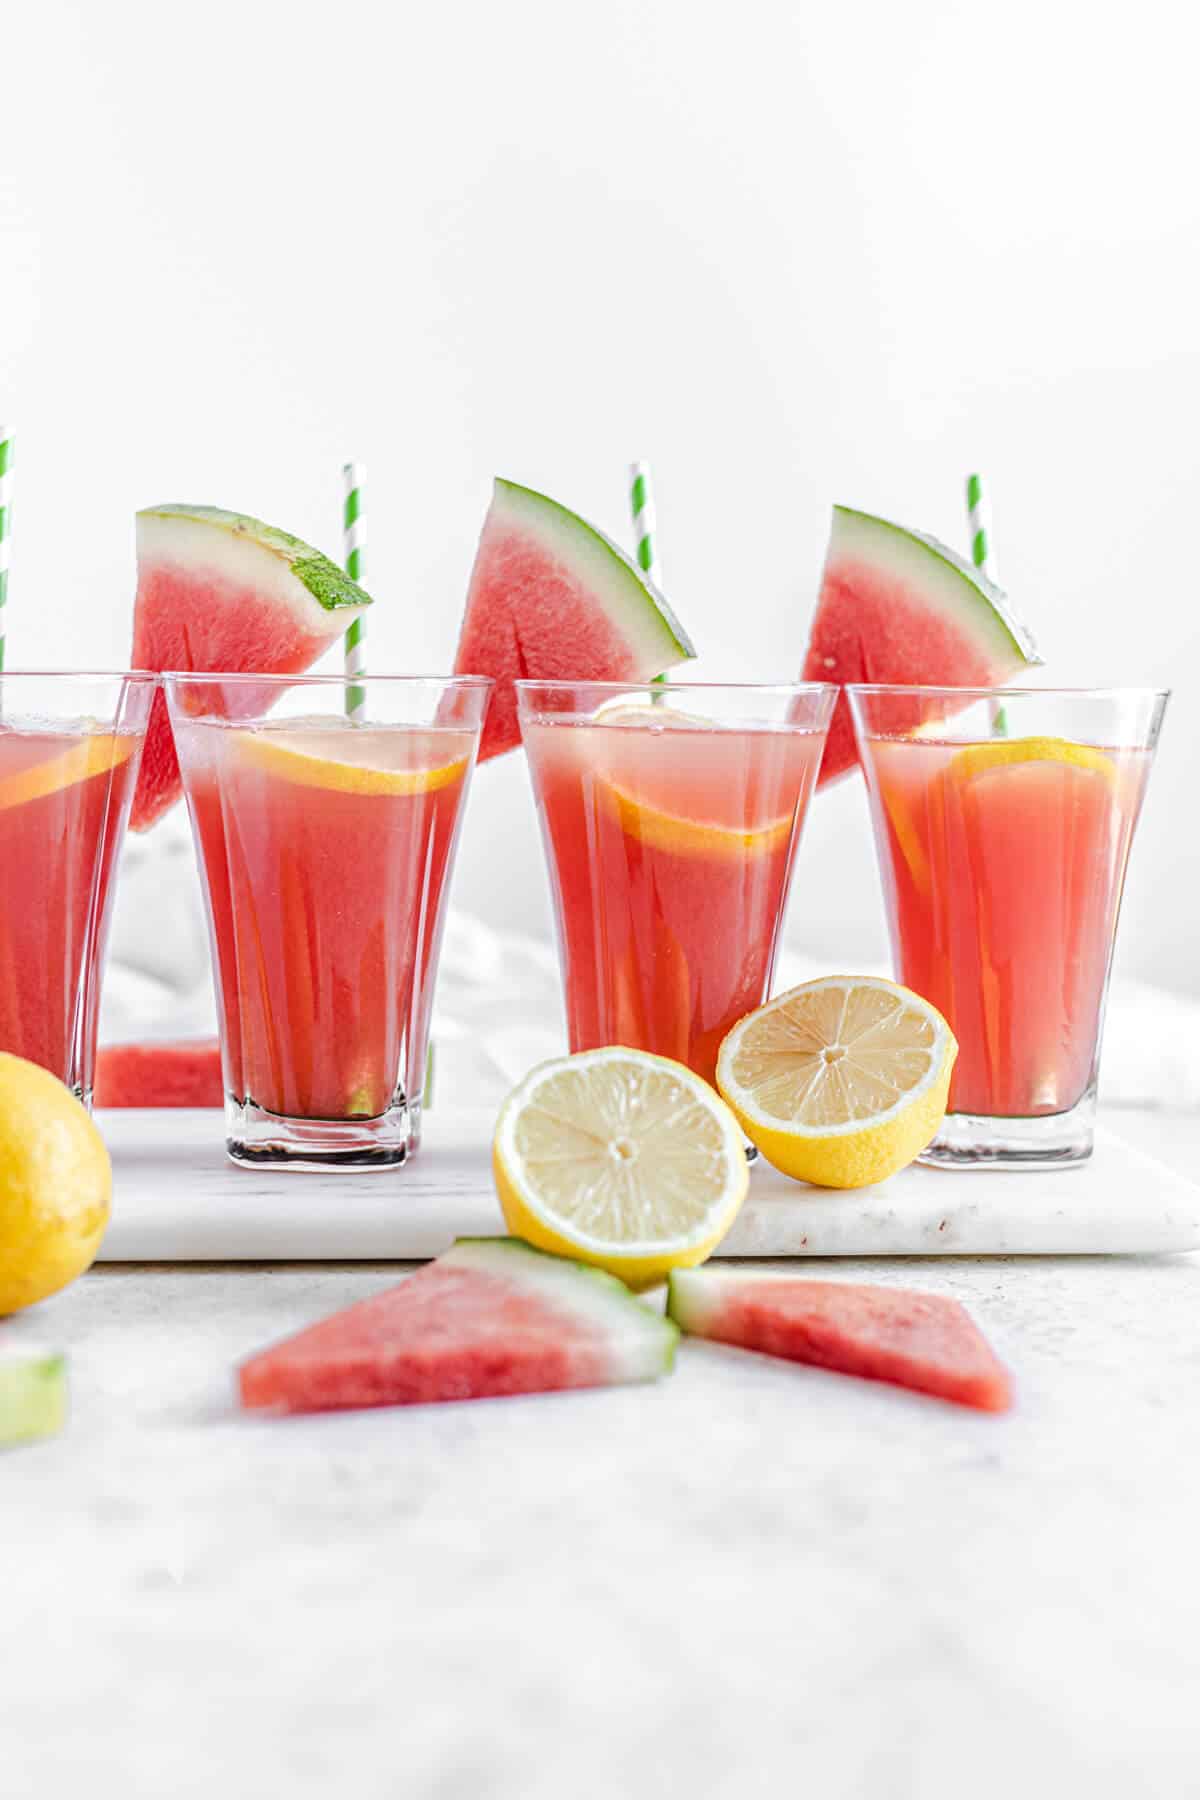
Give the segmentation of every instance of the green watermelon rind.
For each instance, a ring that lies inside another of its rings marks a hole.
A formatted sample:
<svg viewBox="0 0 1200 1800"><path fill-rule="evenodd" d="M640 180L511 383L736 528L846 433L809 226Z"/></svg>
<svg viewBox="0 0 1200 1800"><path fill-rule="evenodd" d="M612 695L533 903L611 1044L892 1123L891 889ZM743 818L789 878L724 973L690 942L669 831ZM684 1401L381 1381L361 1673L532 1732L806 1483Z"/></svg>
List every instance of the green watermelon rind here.
<svg viewBox="0 0 1200 1800"><path fill-rule="evenodd" d="M457 1238L450 1251L438 1259L439 1264L457 1264L498 1274L527 1289L541 1301L561 1304L568 1329L572 1316L600 1326L612 1333L613 1378L620 1381L652 1380L672 1371L680 1333L676 1324L645 1306L620 1279L598 1268L550 1254L513 1237Z"/></svg>
<svg viewBox="0 0 1200 1800"><path fill-rule="evenodd" d="M713 1271L685 1271L671 1271L668 1280L666 1315L683 1334L704 1336L719 1304L718 1287L720 1273Z"/></svg>
<svg viewBox="0 0 1200 1800"><path fill-rule="evenodd" d="M323 611L359 610L372 604L372 598L332 560L297 537L251 516L207 505L168 503L139 510L138 521L177 520L208 526L227 533L231 539L242 538L281 562Z"/></svg>
<svg viewBox="0 0 1200 1800"><path fill-rule="evenodd" d="M876 515L836 504L827 561L834 563L847 552L911 577L914 585L944 601L946 613L962 626L969 624L972 638L989 643L1006 673L1016 665L1039 666L1042 660L1031 634L1013 610L1006 594L963 557L933 536L904 527Z"/></svg>
<svg viewBox="0 0 1200 1800"><path fill-rule="evenodd" d="M585 583L630 645L645 653L647 663L656 662L655 674L696 657L695 647L664 595L617 543L579 515L539 491L499 476L494 479L493 513L504 523L516 523L554 551Z"/></svg>
<svg viewBox="0 0 1200 1800"><path fill-rule="evenodd" d="M65 1423L67 1396L67 1366L65 1357L61 1352L22 1346L18 1343L0 1349L0 1448L57 1435Z"/></svg>

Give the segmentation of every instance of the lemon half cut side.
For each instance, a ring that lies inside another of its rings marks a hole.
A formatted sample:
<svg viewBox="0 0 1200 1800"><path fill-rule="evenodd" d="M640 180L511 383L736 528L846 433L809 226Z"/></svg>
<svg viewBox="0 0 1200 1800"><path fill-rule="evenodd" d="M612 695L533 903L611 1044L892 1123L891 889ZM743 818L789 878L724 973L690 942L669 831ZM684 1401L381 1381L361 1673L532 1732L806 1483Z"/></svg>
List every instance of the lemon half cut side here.
<svg viewBox="0 0 1200 1800"><path fill-rule="evenodd" d="M957 1044L946 1021L929 1002L907 989L881 978L833 976L801 985L781 995L741 1020L723 1040L717 1064L717 1084L749 1137L769 1161L791 1177L831 1188L855 1188L881 1181L913 1161L936 1134L944 1116Z"/></svg>
<svg viewBox="0 0 1200 1800"><path fill-rule="evenodd" d="M680 1063L627 1047L608 1047L559 1058L535 1068L505 1101L494 1136L493 1168L502 1210L510 1231L536 1247L602 1267L638 1289L661 1281L672 1268L694 1266L704 1261L726 1233L746 1196L748 1173L742 1136L732 1112L707 1082Z"/></svg>

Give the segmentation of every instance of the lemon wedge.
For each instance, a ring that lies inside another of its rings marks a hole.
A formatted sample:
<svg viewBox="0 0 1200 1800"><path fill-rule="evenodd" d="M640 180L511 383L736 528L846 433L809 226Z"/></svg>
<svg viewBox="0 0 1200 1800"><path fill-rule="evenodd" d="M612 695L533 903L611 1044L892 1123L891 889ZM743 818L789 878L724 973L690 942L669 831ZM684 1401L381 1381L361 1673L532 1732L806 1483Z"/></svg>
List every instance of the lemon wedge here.
<svg viewBox="0 0 1200 1800"><path fill-rule="evenodd" d="M508 1098L498 1120L492 1149L495 1182L508 1229L535 1247L601 1267L638 1289L652 1285L673 1269L703 1263L728 1230L746 1195L748 1173L742 1137L732 1112L709 1085L682 1064L630 1048L609 1047L556 1059L533 1070Z"/></svg>
<svg viewBox="0 0 1200 1800"><path fill-rule="evenodd" d="M236 734L237 752L243 762L268 775L298 784L361 795L401 796L428 793L457 781L466 771L470 757L465 754L440 762L435 759L445 747L425 740L428 758L420 757L421 733L358 727L353 730L240 731Z"/></svg>
<svg viewBox="0 0 1200 1800"><path fill-rule="evenodd" d="M957 1044L947 1023L932 1005L911 991L884 979L835 976L803 984L781 995L742 1019L723 1040L717 1064L717 1085L750 1138L769 1161L789 1176L829 1188L855 1188L881 1181L913 1161L936 1134L944 1116Z"/></svg>
<svg viewBox="0 0 1200 1800"><path fill-rule="evenodd" d="M996 739L967 746L953 756L947 766L947 774L963 781L1005 766L1034 763L1054 763L1087 770L1102 775L1111 784L1115 785L1117 774L1116 767L1111 758L1092 746L1050 736L1033 736L1021 738Z"/></svg>
<svg viewBox="0 0 1200 1800"><path fill-rule="evenodd" d="M48 796L118 767L132 756L137 740L128 734L109 732L86 732L67 749L26 767L0 783L0 810Z"/></svg>

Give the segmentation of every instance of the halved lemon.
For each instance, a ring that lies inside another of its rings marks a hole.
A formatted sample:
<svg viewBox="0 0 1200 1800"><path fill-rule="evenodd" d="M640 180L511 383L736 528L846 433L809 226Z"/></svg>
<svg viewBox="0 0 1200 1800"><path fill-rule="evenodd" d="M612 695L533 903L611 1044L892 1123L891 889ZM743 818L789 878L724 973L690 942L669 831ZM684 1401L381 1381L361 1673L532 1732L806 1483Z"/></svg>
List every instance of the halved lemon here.
<svg viewBox="0 0 1200 1800"><path fill-rule="evenodd" d="M855 1188L881 1181L913 1161L936 1134L944 1116L957 1043L942 1014L916 993L884 979L835 976L803 984L781 995L742 1019L724 1039L718 1058L717 1084L747 1135L769 1161L789 1176L830 1188Z"/></svg>
<svg viewBox="0 0 1200 1800"><path fill-rule="evenodd" d="M445 747L432 732L361 728L332 731L321 727L304 730L247 730L236 733L237 755L267 775L305 785L363 795L412 795L430 792L456 781L465 773L470 757L464 753L444 761Z"/></svg>
<svg viewBox="0 0 1200 1800"><path fill-rule="evenodd" d="M97 731L82 733L70 747L29 765L0 783L0 810L48 796L118 767L132 756L137 740L126 733Z"/></svg>
<svg viewBox="0 0 1200 1800"><path fill-rule="evenodd" d="M746 1197L748 1173L742 1137L732 1112L708 1084L682 1064L630 1048L609 1047L555 1059L534 1069L506 1100L493 1141L493 1170L501 1206L510 1231L538 1248L599 1266L637 1288L653 1285L673 1269L703 1263L728 1230Z"/></svg>

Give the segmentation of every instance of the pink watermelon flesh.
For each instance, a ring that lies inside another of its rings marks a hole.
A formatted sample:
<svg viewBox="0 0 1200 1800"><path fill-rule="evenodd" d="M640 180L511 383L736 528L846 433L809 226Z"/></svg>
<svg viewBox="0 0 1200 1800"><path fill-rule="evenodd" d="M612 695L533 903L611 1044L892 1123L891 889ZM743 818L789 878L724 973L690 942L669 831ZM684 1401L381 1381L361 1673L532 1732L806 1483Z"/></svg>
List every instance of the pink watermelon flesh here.
<svg viewBox="0 0 1200 1800"><path fill-rule="evenodd" d="M676 1328L640 1304L622 1284L594 1270L547 1256L512 1239L467 1240L393 1289L352 1306L245 1362L238 1373L242 1406L290 1413L477 1399L653 1379L671 1368Z"/></svg>
<svg viewBox="0 0 1200 1800"><path fill-rule="evenodd" d="M805 681L924 686L995 687L1039 660L1031 638L1009 609L1003 595L962 559L931 539L851 509L838 507L802 672ZM822 786L857 767L858 759L849 706L843 694L838 698L818 781Z"/></svg>
<svg viewBox="0 0 1200 1800"><path fill-rule="evenodd" d="M225 1101L219 1046L216 1039L188 1040L102 1045L97 1052L93 1103L99 1108L220 1108Z"/></svg>
<svg viewBox="0 0 1200 1800"><path fill-rule="evenodd" d="M672 1274L668 1312L685 1332L794 1361L901 1386L984 1411L1005 1411L1012 1405L1012 1379L966 1311L954 1300L922 1292L764 1275L743 1275L721 1271Z"/></svg>
<svg viewBox="0 0 1200 1800"><path fill-rule="evenodd" d="M209 507L152 508L138 515L138 569L132 667L154 671L296 674L308 669L370 599L329 560L291 536L251 518ZM155 694L130 820L131 829L145 831L181 796L181 776L162 689Z"/></svg>
<svg viewBox="0 0 1200 1800"><path fill-rule="evenodd" d="M534 491L498 479L472 571L455 663L455 673L490 676L496 682L481 742L480 761L513 750L521 742L514 681L520 679L555 681L643 681L695 654L691 644L664 601L618 547L576 515Z"/></svg>

